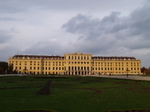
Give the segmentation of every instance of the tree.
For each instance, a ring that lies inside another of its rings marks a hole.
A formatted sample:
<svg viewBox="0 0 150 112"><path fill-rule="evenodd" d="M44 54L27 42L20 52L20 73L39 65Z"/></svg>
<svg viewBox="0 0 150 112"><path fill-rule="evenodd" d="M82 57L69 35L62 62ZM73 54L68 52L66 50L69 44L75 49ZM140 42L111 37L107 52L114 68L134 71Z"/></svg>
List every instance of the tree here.
<svg viewBox="0 0 150 112"><path fill-rule="evenodd" d="M6 62L1 62L0 60L0 74L5 74L5 73L8 69L8 63Z"/></svg>
<svg viewBox="0 0 150 112"><path fill-rule="evenodd" d="M0 74L3 74L4 70L1 66L0 69Z"/></svg>
<svg viewBox="0 0 150 112"><path fill-rule="evenodd" d="M143 68L142 66L141 71L144 75L145 73L146 68L144 67Z"/></svg>
<svg viewBox="0 0 150 112"><path fill-rule="evenodd" d="M146 75L150 75L150 69L143 67L142 66L141 71L142 73Z"/></svg>
<svg viewBox="0 0 150 112"><path fill-rule="evenodd" d="M11 74L13 73L13 64L9 64L8 67L8 73Z"/></svg>

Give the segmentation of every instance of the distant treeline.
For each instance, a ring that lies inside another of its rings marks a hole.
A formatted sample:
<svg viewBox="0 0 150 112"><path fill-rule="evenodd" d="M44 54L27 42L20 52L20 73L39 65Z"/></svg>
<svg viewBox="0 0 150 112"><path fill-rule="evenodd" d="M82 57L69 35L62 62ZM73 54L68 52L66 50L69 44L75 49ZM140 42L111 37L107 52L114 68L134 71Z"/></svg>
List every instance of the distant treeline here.
<svg viewBox="0 0 150 112"><path fill-rule="evenodd" d="M0 74L6 74L13 73L12 68L13 70L12 66L8 66L8 62L6 62L0 61Z"/></svg>
<svg viewBox="0 0 150 112"><path fill-rule="evenodd" d="M146 75L150 75L150 67L148 68L143 67L142 69L141 67L141 72Z"/></svg>

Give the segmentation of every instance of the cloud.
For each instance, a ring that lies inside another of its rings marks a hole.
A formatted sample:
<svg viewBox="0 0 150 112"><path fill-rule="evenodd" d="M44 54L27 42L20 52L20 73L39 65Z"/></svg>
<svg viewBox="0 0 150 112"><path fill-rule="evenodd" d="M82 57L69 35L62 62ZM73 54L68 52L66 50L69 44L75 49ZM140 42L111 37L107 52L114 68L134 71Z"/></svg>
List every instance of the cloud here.
<svg viewBox="0 0 150 112"><path fill-rule="evenodd" d="M48 55L55 55L53 54L61 55L65 52L61 51L63 50L61 43L58 42L54 40L48 41L44 40L42 41L38 41L34 43L34 44L30 46L26 49L23 51L21 52L24 54L36 54L40 55L42 54L45 55L43 54Z"/></svg>
<svg viewBox="0 0 150 112"><path fill-rule="evenodd" d="M134 32L131 34L136 35L140 35L144 37L145 38L149 38L150 34L150 32L147 30L150 29L150 12L149 14L150 6L150 1L147 1L147 2L143 7L132 12L130 15L129 21L131 32Z"/></svg>
<svg viewBox="0 0 150 112"><path fill-rule="evenodd" d="M99 12L100 9L103 12L118 9L118 10L121 9L127 11L131 10L133 7L138 5L141 4L141 1L146 1L144 0L125 0L127 1L114 0L112 4L112 1L110 0L105 1L103 0L68 0L62 0L64 1L58 0L23 0L0 0L1 4L0 5L0 13L15 13L13 14L19 13L30 12L34 10L61 10L66 11L70 10L75 11L84 11L88 12L93 11ZM128 7L128 8L126 7L127 5Z"/></svg>
<svg viewBox="0 0 150 112"><path fill-rule="evenodd" d="M150 50L147 49L150 49L150 30L149 32L150 26L150 12L149 14L150 6L150 1L147 1L143 6L135 10L130 14L127 16L121 16L121 12L111 12L111 14L102 18L103 19L97 18L92 17L94 16L88 15L78 14L74 17L72 17L69 21L64 24L63 24L61 28L66 30L66 32L70 32L69 33L78 35L78 39L72 46L76 47L76 50L85 52L89 52L96 55L108 55L113 56L111 55L122 56L134 56L141 59L146 66L148 66L148 62L146 62L146 61L150 55Z"/></svg>
<svg viewBox="0 0 150 112"><path fill-rule="evenodd" d="M19 21L23 19L19 19L11 17L0 17L0 21Z"/></svg>
<svg viewBox="0 0 150 112"><path fill-rule="evenodd" d="M79 36L79 38L84 38L85 43L86 42L90 41L92 44L93 42L97 43L97 41L101 44L105 43L105 46L108 46L103 50L107 50L111 47L107 47L110 46L125 47L129 49L135 49L150 48L150 30L149 32L150 26L150 12L149 14L150 7L149 0L148 3L144 5L144 6L132 12L129 16L125 17L120 17L121 13L119 12L112 12L109 16L105 16L105 17L101 19L97 18L94 18L88 15L85 15L79 14L74 17L73 17L66 23L62 25L62 28L66 30L66 32L68 32L74 34L78 34ZM97 46L97 44L94 45ZM98 49L97 52L99 52Z"/></svg>
<svg viewBox="0 0 150 112"><path fill-rule="evenodd" d="M7 33L9 32L2 30L0 30L0 44L2 44L8 41L13 37Z"/></svg>
<svg viewBox="0 0 150 112"><path fill-rule="evenodd" d="M4 60L2 61L8 61L8 58L12 57L12 56L17 54L20 53L21 53L21 52L18 47L14 47L13 45L5 44L0 44L0 61Z"/></svg>
<svg viewBox="0 0 150 112"><path fill-rule="evenodd" d="M91 38L96 38L104 34L115 33L117 30L117 32L122 29L124 28L122 24L122 22L121 18L117 17L120 15L120 12L112 12L109 16L105 16L101 21L99 18L92 18L91 16L79 14L75 17L71 18L67 23L63 24L62 28L65 28L67 32L77 34L86 35L86 38L91 39L89 38L93 39ZM114 28L115 26L115 30Z"/></svg>

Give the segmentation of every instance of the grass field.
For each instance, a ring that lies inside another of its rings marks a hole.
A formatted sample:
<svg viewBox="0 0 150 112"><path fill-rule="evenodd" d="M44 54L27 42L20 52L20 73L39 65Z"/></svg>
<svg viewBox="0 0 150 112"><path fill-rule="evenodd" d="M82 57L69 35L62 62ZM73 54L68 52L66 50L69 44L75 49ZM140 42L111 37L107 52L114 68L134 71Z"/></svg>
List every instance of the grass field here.
<svg viewBox="0 0 150 112"><path fill-rule="evenodd" d="M131 109L150 108L150 82L146 81L123 80L116 79L112 79L93 77L78 77L73 76L67 77L69 76L54 77L28 76L30 77L24 76L19 77L15 76L13 77L0 77L0 112L10 112L14 110L35 109L41 109L54 110L58 112L104 112L107 110L114 110ZM46 95L39 95L35 94L50 80L51 81L50 90L50 94Z"/></svg>

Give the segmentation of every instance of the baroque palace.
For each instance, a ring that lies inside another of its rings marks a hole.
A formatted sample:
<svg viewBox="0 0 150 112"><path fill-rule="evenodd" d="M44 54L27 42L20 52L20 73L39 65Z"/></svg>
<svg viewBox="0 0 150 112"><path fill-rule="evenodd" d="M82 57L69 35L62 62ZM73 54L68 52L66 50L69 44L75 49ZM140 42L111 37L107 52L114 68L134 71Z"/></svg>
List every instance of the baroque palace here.
<svg viewBox="0 0 150 112"><path fill-rule="evenodd" d="M67 53L63 55L65 56L49 56L29 55L16 55L8 59L8 64L11 65L12 65L14 71L18 71L16 72L21 74L25 73L32 74L51 74L70 75L98 75L102 74L103 75L107 74L111 75L127 74L133 74L138 75L136 74L141 74L141 69L140 71L141 66L141 62L140 60L133 57L110 57L96 56L92 56L92 54L86 54L78 52L76 53Z"/></svg>

